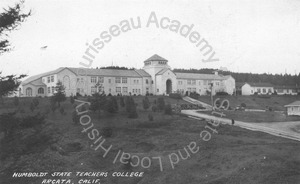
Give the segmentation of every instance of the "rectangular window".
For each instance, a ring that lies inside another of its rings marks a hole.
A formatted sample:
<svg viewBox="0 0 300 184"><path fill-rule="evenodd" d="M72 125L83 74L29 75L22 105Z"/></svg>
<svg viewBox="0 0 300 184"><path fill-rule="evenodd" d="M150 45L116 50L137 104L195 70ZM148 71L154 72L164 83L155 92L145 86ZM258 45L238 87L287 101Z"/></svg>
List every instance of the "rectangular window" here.
<svg viewBox="0 0 300 184"><path fill-rule="evenodd" d="M51 90L49 86L48 89L48 93L51 93Z"/></svg>
<svg viewBox="0 0 300 184"><path fill-rule="evenodd" d="M116 87L116 93L121 93L121 87Z"/></svg>
<svg viewBox="0 0 300 184"><path fill-rule="evenodd" d="M261 93L261 89L259 87L257 90L257 93Z"/></svg>
<svg viewBox="0 0 300 184"><path fill-rule="evenodd" d="M178 85L182 85L182 81L178 81Z"/></svg>
<svg viewBox="0 0 300 184"><path fill-rule="evenodd" d="M122 78L122 83L127 83L127 78Z"/></svg>
<svg viewBox="0 0 300 184"><path fill-rule="evenodd" d="M191 80L187 80L187 84L190 85L191 85Z"/></svg>
<svg viewBox="0 0 300 184"><path fill-rule="evenodd" d="M50 77L47 77L47 82L50 83Z"/></svg>
<svg viewBox="0 0 300 184"><path fill-rule="evenodd" d="M262 93L266 93L266 89L264 87L262 91L264 92Z"/></svg>
<svg viewBox="0 0 300 184"><path fill-rule="evenodd" d="M201 81L199 81L199 85L201 86Z"/></svg>
<svg viewBox="0 0 300 184"><path fill-rule="evenodd" d="M187 91L191 92L191 88L187 88Z"/></svg>
<svg viewBox="0 0 300 184"><path fill-rule="evenodd" d="M96 83L97 82L97 78L95 77L91 77L91 83Z"/></svg>
<svg viewBox="0 0 300 184"><path fill-rule="evenodd" d="M220 82L216 82L216 86L219 86L220 84Z"/></svg>
<svg viewBox="0 0 300 184"><path fill-rule="evenodd" d="M104 83L104 77L98 77L98 82L100 83Z"/></svg>
<svg viewBox="0 0 300 184"><path fill-rule="evenodd" d="M51 82L54 82L54 76L51 76Z"/></svg>
<svg viewBox="0 0 300 184"><path fill-rule="evenodd" d="M115 83L121 83L121 78L120 77L116 77L115 79Z"/></svg>
<svg viewBox="0 0 300 184"><path fill-rule="evenodd" d="M191 80L192 84L192 85L196 85L196 80Z"/></svg>
<svg viewBox="0 0 300 184"><path fill-rule="evenodd" d="M91 94L93 94L97 92L97 88L93 86L92 88L91 86Z"/></svg>
<svg viewBox="0 0 300 184"><path fill-rule="evenodd" d="M127 93L128 92L128 88L127 87L123 87L123 93Z"/></svg>
<svg viewBox="0 0 300 184"><path fill-rule="evenodd" d="M159 89L157 89L157 92L159 92Z"/></svg>
<svg viewBox="0 0 300 184"><path fill-rule="evenodd" d="M133 94L135 91L135 89L132 89Z"/></svg>
<svg viewBox="0 0 300 184"><path fill-rule="evenodd" d="M53 85L52 87L52 93L54 93L54 89L55 89Z"/></svg>
<svg viewBox="0 0 300 184"><path fill-rule="evenodd" d="M147 78L145 81L146 85L147 84L149 83Z"/></svg>
<svg viewBox="0 0 300 184"><path fill-rule="evenodd" d="M141 90L139 88L138 91L139 95L141 92Z"/></svg>

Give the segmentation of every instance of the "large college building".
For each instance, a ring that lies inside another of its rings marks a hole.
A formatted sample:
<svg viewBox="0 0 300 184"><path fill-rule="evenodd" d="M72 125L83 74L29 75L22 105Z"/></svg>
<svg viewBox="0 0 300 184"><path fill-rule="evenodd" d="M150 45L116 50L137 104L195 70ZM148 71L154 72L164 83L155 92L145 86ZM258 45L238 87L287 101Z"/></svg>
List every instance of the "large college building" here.
<svg viewBox="0 0 300 184"><path fill-rule="evenodd" d="M144 95L148 94L159 95L168 94L178 92L182 94L193 92L197 92L201 95L207 95L211 90L211 84L213 84L213 93L220 92L226 92L232 95L235 91L235 80L233 77L220 75L216 72L212 74L185 73L173 72L167 62L169 61L157 55L155 55L144 61L144 69L130 69L126 70L114 69L96 69L80 68L62 67L55 70L30 77L21 83L20 88L20 96L50 96L54 94L56 90L56 85L59 80L65 87L66 96L70 96L79 93L82 95L91 95L94 93L102 93L115 95L119 94L126 95Z"/></svg>

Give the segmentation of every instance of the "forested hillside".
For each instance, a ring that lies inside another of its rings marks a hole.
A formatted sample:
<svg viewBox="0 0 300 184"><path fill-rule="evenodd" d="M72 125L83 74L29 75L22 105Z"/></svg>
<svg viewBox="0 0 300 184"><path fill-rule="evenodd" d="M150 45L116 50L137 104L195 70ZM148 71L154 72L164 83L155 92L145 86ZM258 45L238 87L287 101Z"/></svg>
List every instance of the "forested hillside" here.
<svg viewBox="0 0 300 184"><path fill-rule="evenodd" d="M262 74L244 73L242 73L219 71L219 74L227 75L231 75L235 78L236 82L256 82L254 83L263 82L268 82L273 84L274 85L278 85L283 86L283 85L287 86L288 85L294 86L296 85L300 86L300 72L298 75L284 74L285 75L279 74L265 74L267 73ZM202 69L175 69L172 71L176 72L193 73L197 73L210 74L214 73L215 69L211 69L206 68Z"/></svg>

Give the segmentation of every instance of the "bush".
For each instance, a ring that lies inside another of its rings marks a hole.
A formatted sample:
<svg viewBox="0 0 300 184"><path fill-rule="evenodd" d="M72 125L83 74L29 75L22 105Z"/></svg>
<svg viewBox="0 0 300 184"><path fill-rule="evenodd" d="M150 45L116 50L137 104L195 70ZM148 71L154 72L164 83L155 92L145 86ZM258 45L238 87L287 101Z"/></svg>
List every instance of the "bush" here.
<svg viewBox="0 0 300 184"><path fill-rule="evenodd" d="M241 103L241 105L240 106L244 108L246 108L246 104L245 103Z"/></svg>
<svg viewBox="0 0 300 184"><path fill-rule="evenodd" d="M229 94L226 92L222 91L220 92L216 92L216 95L224 96L228 96Z"/></svg>
<svg viewBox="0 0 300 184"><path fill-rule="evenodd" d="M189 96L190 97L197 100L200 96L201 95L195 92L191 92Z"/></svg>
<svg viewBox="0 0 300 184"><path fill-rule="evenodd" d="M72 96L71 95L70 100L71 104L74 104L75 100L76 99Z"/></svg>
<svg viewBox="0 0 300 184"><path fill-rule="evenodd" d="M124 97L122 95L120 98L120 105L121 107L125 107Z"/></svg>
<svg viewBox="0 0 300 184"><path fill-rule="evenodd" d="M152 106L152 111L155 112L157 111L157 106L155 105Z"/></svg>
<svg viewBox="0 0 300 184"><path fill-rule="evenodd" d="M172 114L172 109L170 104L167 104L165 107L164 112L165 114L170 115Z"/></svg>
<svg viewBox="0 0 300 184"><path fill-rule="evenodd" d="M178 93L170 93L169 96L170 98L177 99L182 99L181 95Z"/></svg>
<svg viewBox="0 0 300 184"><path fill-rule="evenodd" d="M136 109L136 105L132 97L127 97L126 100L126 110L129 114L128 113L128 118L137 118L138 116Z"/></svg>
<svg viewBox="0 0 300 184"><path fill-rule="evenodd" d="M80 116L77 114L76 110L72 112L72 120L74 124L79 124L80 120Z"/></svg>
<svg viewBox="0 0 300 184"><path fill-rule="evenodd" d="M61 114L61 115L65 115L66 114L64 108L62 107L61 106L59 110Z"/></svg>
<svg viewBox="0 0 300 184"><path fill-rule="evenodd" d="M143 106L144 110L145 110L149 109L150 105L149 98L148 100L147 95L143 100Z"/></svg>
<svg viewBox="0 0 300 184"><path fill-rule="evenodd" d="M164 110L165 106L165 102L163 97L159 97L157 100L157 106L159 110Z"/></svg>
<svg viewBox="0 0 300 184"><path fill-rule="evenodd" d="M33 102L31 102L30 105L30 107L29 107L32 113L35 109L35 106Z"/></svg>
<svg viewBox="0 0 300 184"><path fill-rule="evenodd" d="M32 102L36 108L39 104L39 102L38 98L34 98L32 101Z"/></svg>
<svg viewBox="0 0 300 184"><path fill-rule="evenodd" d="M152 114L148 114L148 117L149 121L153 121L153 119L154 119Z"/></svg>

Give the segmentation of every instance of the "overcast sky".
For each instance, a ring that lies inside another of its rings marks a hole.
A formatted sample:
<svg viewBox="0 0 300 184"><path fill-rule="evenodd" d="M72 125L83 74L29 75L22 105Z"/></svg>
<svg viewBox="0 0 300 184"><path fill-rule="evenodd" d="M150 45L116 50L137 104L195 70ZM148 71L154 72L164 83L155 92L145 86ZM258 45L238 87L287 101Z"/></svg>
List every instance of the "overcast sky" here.
<svg viewBox="0 0 300 184"><path fill-rule="evenodd" d="M91 68L114 65L139 68L143 68L143 61L155 53L167 59L171 68L216 68L225 67L234 72L271 73L289 73L293 74L300 72L300 0L262 0L194 1L180 1L174 0L158 1L132 0L128 1L78 0L25 0L25 10L32 9L32 15L17 30L10 33L10 41L14 47L13 51L0 55L0 70L5 74L24 74L32 75L56 69L63 66L80 67L79 62L85 62L82 58L87 48L86 43L90 44L104 31L108 31L112 25L119 25L121 21L140 18L141 28L123 32L118 36L113 37L96 55ZM206 63L202 62L204 55L189 39L167 29L158 28L153 24L146 26L151 12L155 12L159 21L163 17L179 21L182 25L194 25L193 31L197 31L212 47L216 57L219 61ZM1 0L1 9L14 4L13 0ZM47 49L40 49L46 45Z"/></svg>

